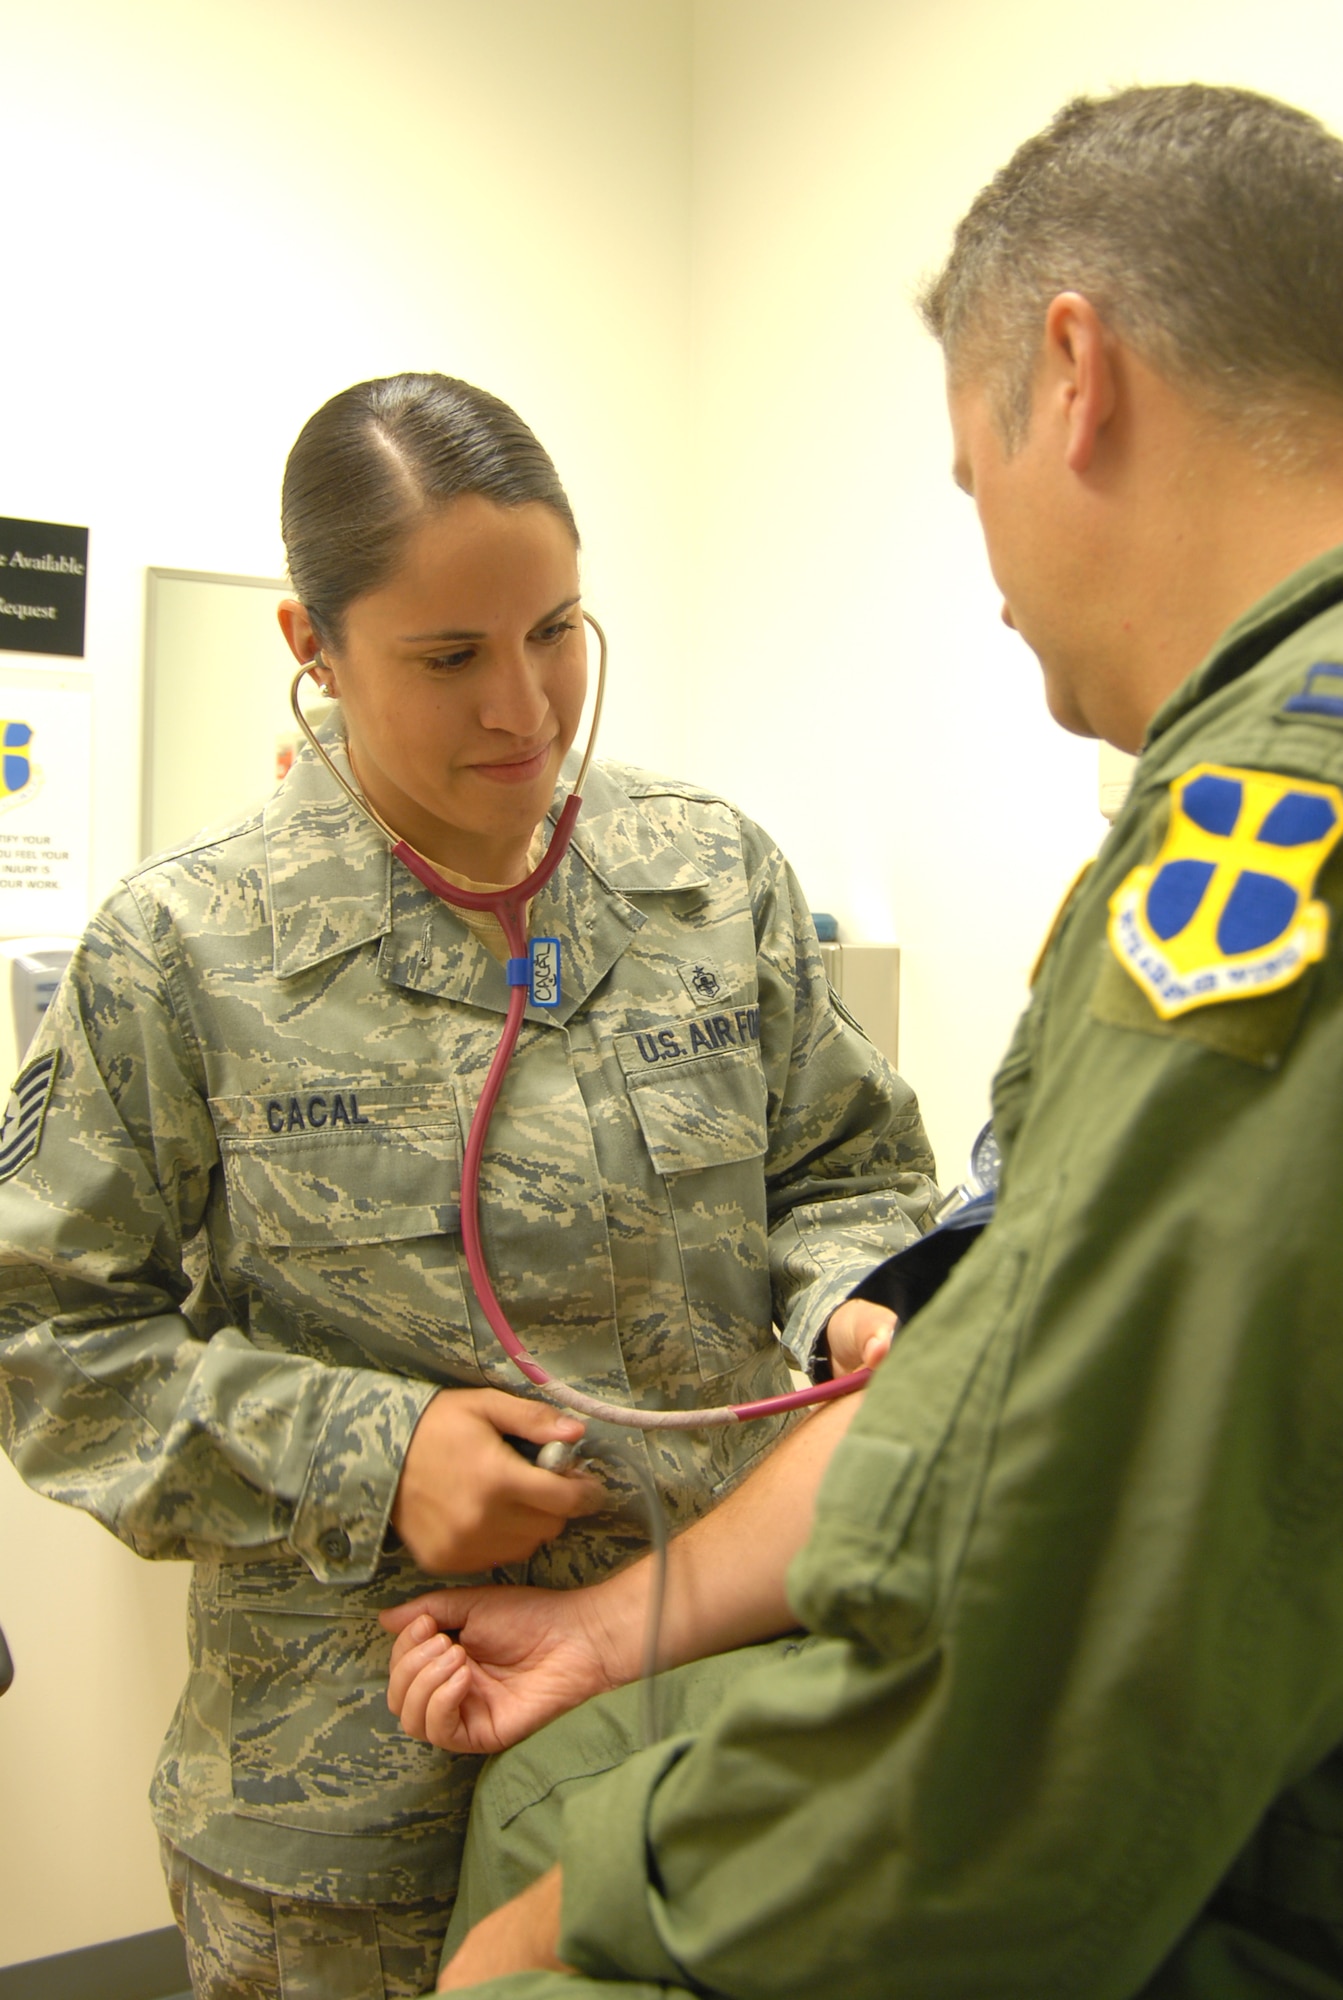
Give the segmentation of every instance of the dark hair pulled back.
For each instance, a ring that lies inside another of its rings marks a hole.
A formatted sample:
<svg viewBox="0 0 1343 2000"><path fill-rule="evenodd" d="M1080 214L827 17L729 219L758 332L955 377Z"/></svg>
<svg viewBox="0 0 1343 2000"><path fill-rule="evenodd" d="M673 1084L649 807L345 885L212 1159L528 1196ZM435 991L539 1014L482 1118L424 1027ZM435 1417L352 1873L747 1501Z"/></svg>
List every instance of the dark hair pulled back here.
<svg viewBox="0 0 1343 2000"><path fill-rule="evenodd" d="M282 492L282 531L292 583L323 645L339 646L346 612L354 600L384 584L399 566L408 536L424 518L466 495L479 495L505 508L540 502L556 513L579 543L572 511L552 461L531 431L508 405L479 388L445 375L410 373L358 383L331 398L306 422L287 459Z"/></svg>

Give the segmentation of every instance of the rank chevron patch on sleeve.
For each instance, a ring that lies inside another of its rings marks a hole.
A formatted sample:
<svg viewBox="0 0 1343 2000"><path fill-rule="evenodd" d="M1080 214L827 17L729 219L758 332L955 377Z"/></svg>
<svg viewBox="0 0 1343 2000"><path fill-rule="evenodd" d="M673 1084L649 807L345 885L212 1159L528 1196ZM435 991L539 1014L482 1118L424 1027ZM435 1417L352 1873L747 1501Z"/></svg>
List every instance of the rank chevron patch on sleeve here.
<svg viewBox="0 0 1343 2000"><path fill-rule="evenodd" d="M36 1154L40 1141L43 1123L58 1067L58 1055L53 1052L39 1058L25 1068L13 1086L0 1127L0 1181L8 1178Z"/></svg>

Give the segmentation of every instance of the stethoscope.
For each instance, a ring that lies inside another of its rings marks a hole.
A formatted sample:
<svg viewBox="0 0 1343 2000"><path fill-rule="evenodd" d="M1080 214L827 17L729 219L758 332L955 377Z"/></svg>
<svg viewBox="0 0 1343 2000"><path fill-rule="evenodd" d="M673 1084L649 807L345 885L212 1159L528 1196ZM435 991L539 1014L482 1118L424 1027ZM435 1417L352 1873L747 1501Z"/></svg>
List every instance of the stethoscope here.
<svg viewBox="0 0 1343 2000"><path fill-rule="evenodd" d="M339 769L302 714L299 687L320 661L320 653L299 668L291 683L291 707L306 740L352 803L389 843L391 852L434 896L451 907L493 912L502 927L509 955L506 964L509 998L503 1030L469 1128L461 1174L461 1225L466 1262L476 1298L499 1343L518 1369L549 1401L611 1424L647 1430L691 1430L757 1419L845 1396L864 1386L872 1371L867 1369L805 1389L744 1404L689 1411L651 1411L612 1403L577 1389L551 1375L532 1358L512 1328L497 1297L486 1264L480 1230L480 1170L491 1118L522 1027L532 976L527 929L527 906L558 869L570 846L600 722L607 670L607 641L600 623L586 611L581 614L596 635L600 649L598 683L591 726L577 779L556 820L546 851L536 868L519 884L492 891L468 891L448 882L384 820Z"/></svg>

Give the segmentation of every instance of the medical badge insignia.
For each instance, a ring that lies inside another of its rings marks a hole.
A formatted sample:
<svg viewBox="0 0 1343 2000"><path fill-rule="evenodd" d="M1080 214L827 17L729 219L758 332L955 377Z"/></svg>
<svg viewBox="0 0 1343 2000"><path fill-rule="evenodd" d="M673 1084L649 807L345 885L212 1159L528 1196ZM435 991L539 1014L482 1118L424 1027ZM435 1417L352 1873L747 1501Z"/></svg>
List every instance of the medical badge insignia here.
<svg viewBox="0 0 1343 2000"><path fill-rule="evenodd" d="M724 981L718 969L710 961L703 960L690 964L683 964L679 969L683 983L693 999L702 1004L708 1004L718 999L724 990Z"/></svg>
<svg viewBox="0 0 1343 2000"><path fill-rule="evenodd" d="M1329 910L1310 896L1320 869L1343 831L1343 791L1266 772L1199 764L1170 785L1170 824L1155 860L1130 872L1110 900L1109 940L1118 959L1164 1020L1198 1007L1275 991L1290 984L1325 952Z"/></svg>
<svg viewBox="0 0 1343 2000"><path fill-rule="evenodd" d="M8 1178L37 1153L43 1122L57 1070L58 1056L52 1053L38 1059L24 1070L13 1087L0 1127L0 1181Z"/></svg>

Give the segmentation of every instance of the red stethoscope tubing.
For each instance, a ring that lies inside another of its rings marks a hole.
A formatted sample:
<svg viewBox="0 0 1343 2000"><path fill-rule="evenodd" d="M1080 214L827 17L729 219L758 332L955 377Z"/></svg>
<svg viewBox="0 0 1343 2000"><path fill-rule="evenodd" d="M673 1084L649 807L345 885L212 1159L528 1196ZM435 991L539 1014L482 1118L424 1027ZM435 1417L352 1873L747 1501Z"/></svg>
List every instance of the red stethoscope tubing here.
<svg viewBox="0 0 1343 2000"><path fill-rule="evenodd" d="M529 1353L512 1328L495 1291L486 1262L480 1228L480 1173L491 1119L521 1031L528 998L528 985L513 969L527 958L527 905L554 874L568 850L581 806L581 790L593 752L604 690L607 648L602 627L585 611L583 615L600 640L600 671L593 721L577 784L562 808L544 856L524 881L501 890L468 891L446 881L432 865L384 822L338 770L301 711L298 690L312 663L302 666L291 684L291 706L303 733L338 784L390 843L392 854L437 898L450 906L493 911L503 929L510 958L510 992L503 1030L470 1124L462 1165L461 1226L467 1267L479 1305L499 1343L516 1367L549 1401L589 1417L630 1428L694 1430L754 1420L843 1397L863 1387L872 1372L867 1368L825 1383L744 1404L689 1410L649 1410L607 1402L549 1374Z"/></svg>

